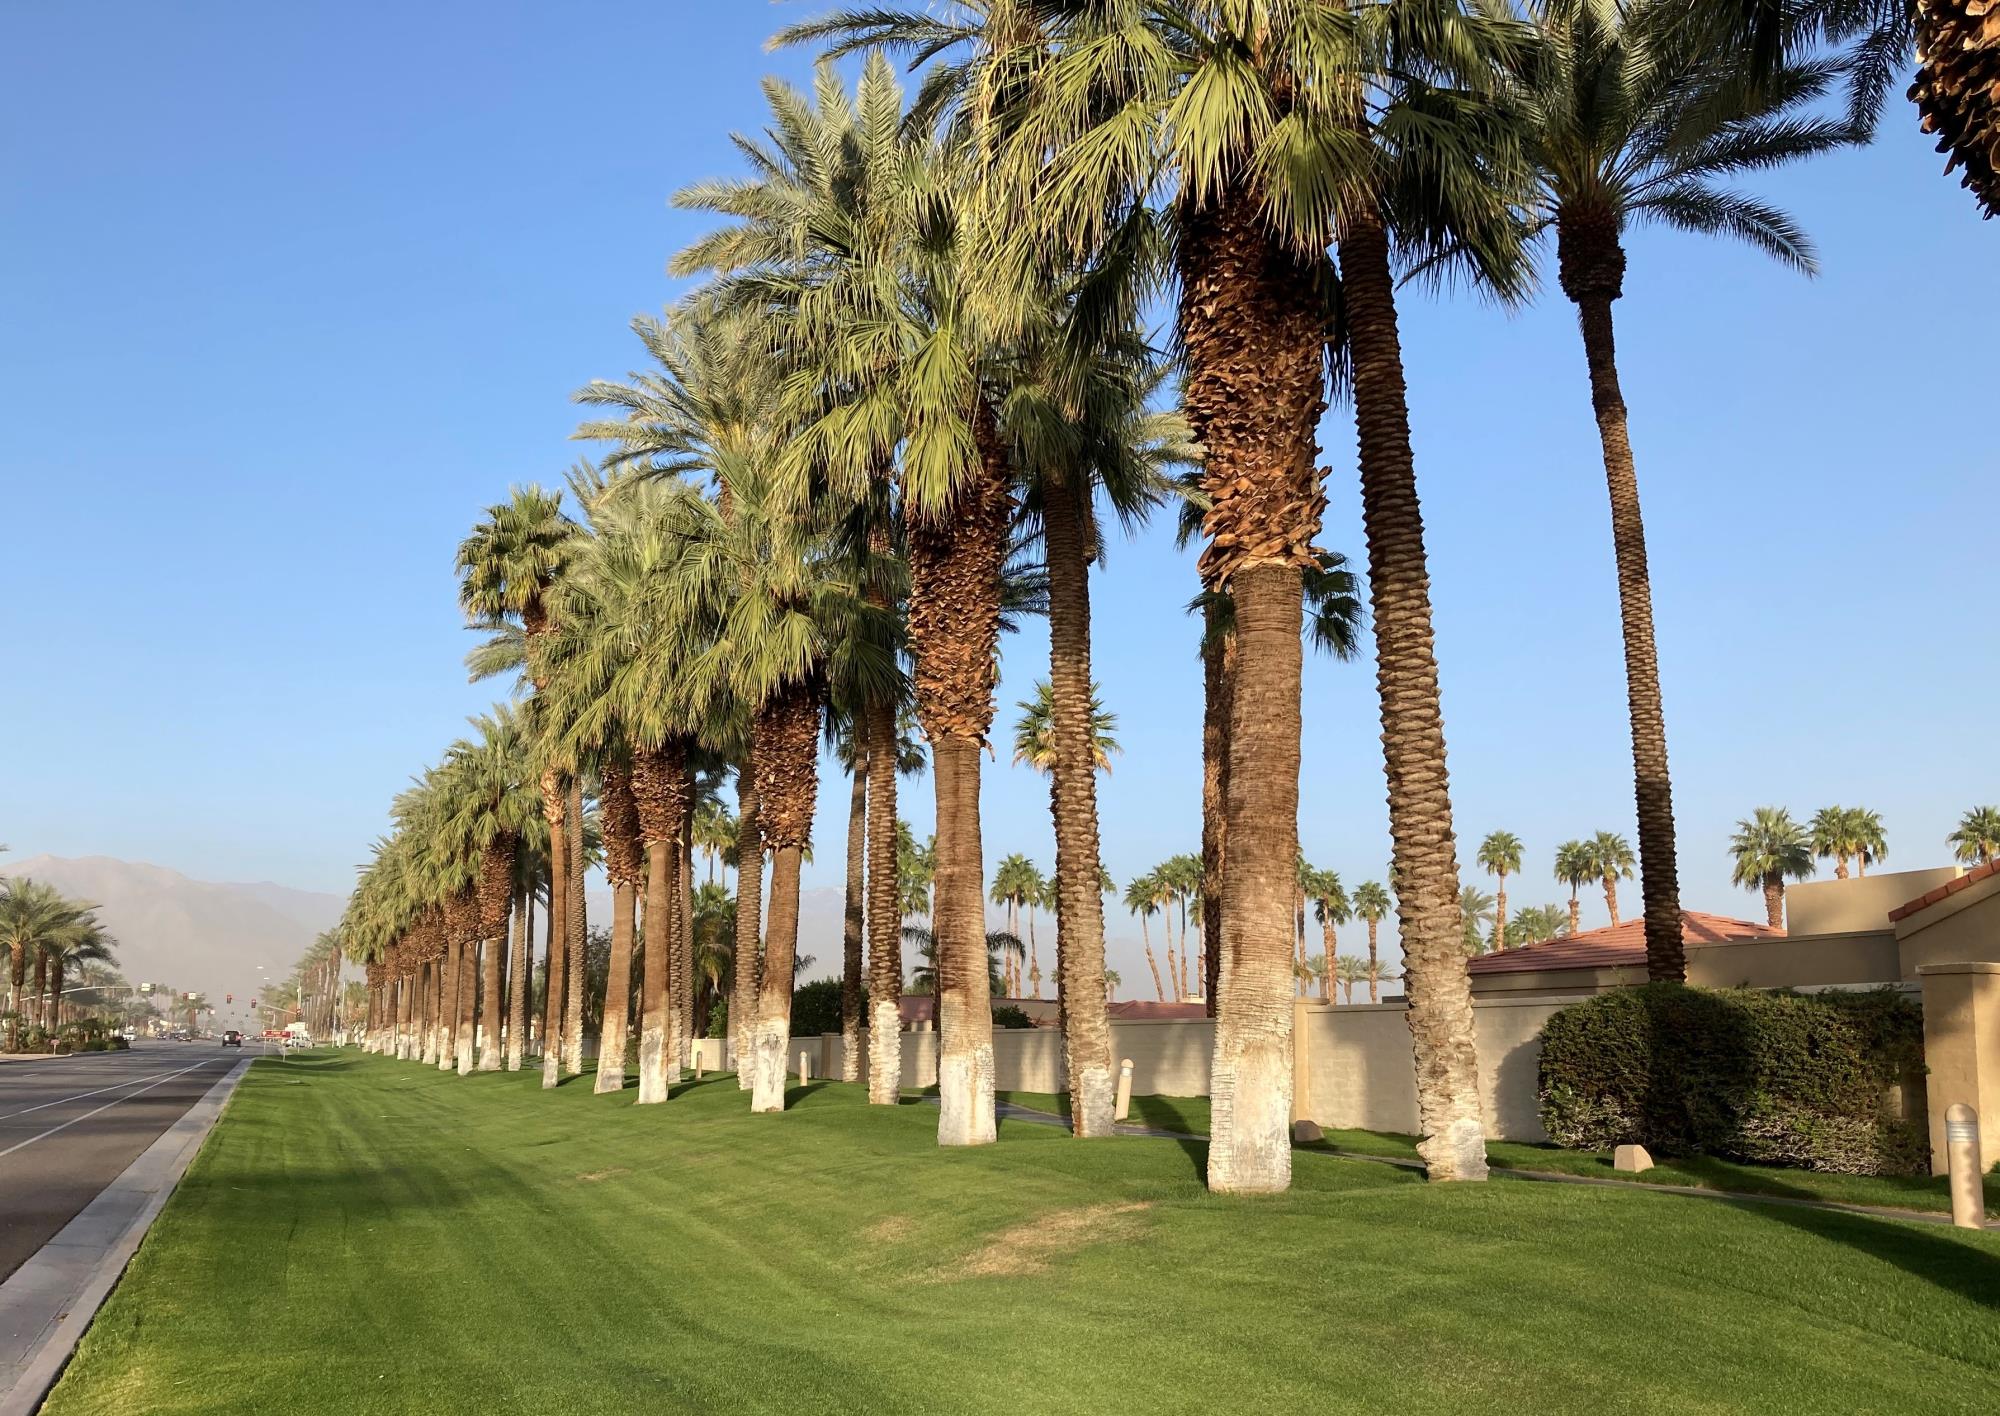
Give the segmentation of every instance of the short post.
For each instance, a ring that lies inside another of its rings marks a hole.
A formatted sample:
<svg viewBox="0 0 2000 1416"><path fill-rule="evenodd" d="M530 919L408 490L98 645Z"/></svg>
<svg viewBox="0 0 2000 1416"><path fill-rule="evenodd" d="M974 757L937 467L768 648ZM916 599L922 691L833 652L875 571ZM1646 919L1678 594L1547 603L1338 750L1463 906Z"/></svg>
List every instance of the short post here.
<svg viewBox="0 0 2000 1416"><path fill-rule="evenodd" d="M694 1078L698 1081L703 1078L705 1067L705 1050L698 1040L693 1047Z"/></svg>
<svg viewBox="0 0 2000 1416"><path fill-rule="evenodd" d="M799 1054L798 1069L798 1074L801 1086L810 1082L810 1070L809 1055L807 1051L802 1050Z"/></svg>
<svg viewBox="0 0 2000 1416"><path fill-rule="evenodd" d="M1962 1102L1951 1104L1946 1113L1946 1130L1949 1182L1953 1223L1960 1228L1984 1229L1986 1220L1984 1203L1978 1115L1972 1107Z"/></svg>
<svg viewBox="0 0 2000 1416"><path fill-rule="evenodd" d="M1115 1120L1122 1121L1128 1118L1132 1091L1133 1063L1129 1057L1121 1061L1114 1116Z"/></svg>

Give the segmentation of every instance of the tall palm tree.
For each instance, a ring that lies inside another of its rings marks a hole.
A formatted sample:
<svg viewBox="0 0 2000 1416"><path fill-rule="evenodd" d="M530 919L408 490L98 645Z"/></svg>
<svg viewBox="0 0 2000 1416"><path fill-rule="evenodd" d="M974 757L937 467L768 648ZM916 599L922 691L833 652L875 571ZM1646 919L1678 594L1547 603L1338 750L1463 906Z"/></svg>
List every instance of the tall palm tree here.
<svg viewBox="0 0 2000 1416"><path fill-rule="evenodd" d="M1562 937L1571 931L1565 910L1559 905L1549 904L1537 906L1524 906L1517 910L1507 926L1506 947L1512 948Z"/></svg>
<svg viewBox="0 0 2000 1416"><path fill-rule="evenodd" d="M1315 869L1311 877L1311 890L1316 918L1322 930L1324 952L1328 958L1337 958L1337 926L1349 922L1353 916L1351 903L1337 873L1329 869Z"/></svg>
<svg viewBox="0 0 2000 1416"><path fill-rule="evenodd" d="M1635 858L1629 842L1620 834L1600 830L1584 843L1591 865L1593 878L1602 886L1611 923L1615 927L1621 922L1617 900L1617 883L1619 879L1631 880L1634 875Z"/></svg>
<svg viewBox="0 0 2000 1416"><path fill-rule="evenodd" d="M498 631L517 623L521 633L521 657L506 667L523 669L538 693L545 687L547 672L540 660L553 625L548 610L548 597L572 550L574 526L562 513L560 495L532 485L514 488L509 500L491 507L458 549L461 605L473 625ZM582 900L583 880L572 878L569 832L580 824L571 820L569 784L563 773L550 765L539 783L549 840L550 890L547 1003L542 1034L544 1088L554 1087L559 1079L563 989L571 947L582 950L581 936L571 940L572 900ZM470 661L478 678L507 661L475 652Z"/></svg>
<svg viewBox="0 0 2000 1416"><path fill-rule="evenodd" d="M1506 885L1507 875L1520 873L1523 849L1519 838L1511 832L1496 831L1483 838L1476 859L1483 870L1497 877L1495 913L1496 922L1495 948L1508 948L1505 925L1508 919Z"/></svg>
<svg viewBox="0 0 2000 1416"><path fill-rule="evenodd" d="M1040 873L1026 856L1015 853L1002 858L995 869L989 899L1006 911L1008 932L1019 935L1022 908L1033 898L1041 883ZM1011 996L1018 996L1018 984L1009 969L1003 972L1003 986Z"/></svg>
<svg viewBox="0 0 2000 1416"><path fill-rule="evenodd" d="M1918 0L1914 6L1876 2L1875 12L1884 13L1894 34L1914 15L1917 69L1908 94L1920 110L1922 130L1936 138L1936 150L1949 156L1945 171L1962 168L1961 185L1971 191L1986 218L2000 213L2000 27L1994 24L1992 7L1981 0Z"/></svg>
<svg viewBox="0 0 2000 1416"><path fill-rule="evenodd" d="M1342 1001L1347 1004L1353 1004L1353 989L1357 983L1368 982L1373 986L1374 981L1370 965L1353 956L1341 955L1334 960L1332 976L1342 990Z"/></svg>
<svg viewBox="0 0 2000 1416"><path fill-rule="evenodd" d="M1616 355L1612 307L1621 294L1626 262L1623 233L1634 222L1655 221L1698 234L1736 236L1804 273L1815 269L1810 243L1785 213L1717 182L1832 150L1855 139L1849 123L1810 112L1841 72L1836 62L1783 62L1753 81L1736 51L1704 26L1687 23L1688 7L1674 0L1530 0L1534 37L1510 70L1528 126L1528 157L1537 181L1530 228L1555 231L1560 286L1578 311L1609 494L1625 651L1649 979L1685 979L1671 790L1643 518Z"/></svg>
<svg viewBox="0 0 2000 1416"><path fill-rule="evenodd" d="M0 879L0 947L7 951L9 970L6 1050L20 1051L28 961L45 949L79 937L90 926L92 906L66 898L51 886L29 878Z"/></svg>
<svg viewBox="0 0 2000 1416"><path fill-rule="evenodd" d="M1816 870L1810 835L1784 808L1757 807L1749 819L1739 820L1729 848L1733 857L1732 883L1763 893L1770 927L1781 931L1785 927L1784 902L1785 880L1805 880Z"/></svg>
<svg viewBox="0 0 2000 1416"><path fill-rule="evenodd" d="M1985 865L2000 857L2000 807L1980 806L1968 810L1947 838L1957 860L1966 864Z"/></svg>
<svg viewBox="0 0 2000 1416"><path fill-rule="evenodd" d="M1467 955L1476 955L1500 946L1502 931L1494 911L1495 898L1474 886L1468 885L1463 887L1460 894L1461 942L1462 952ZM1490 923L1493 927L1491 940L1481 936L1481 926Z"/></svg>
<svg viewBox="0 0 2000 1416"><path fill-rule="evenodd" d="M478 1061L479 1071L495 1071L503 1068L503 993L506 980L504 957L508 922L514 900L520 843L541 807L536 795L523 714L504 704L472 721L478 738L457 743L450 752L453 768L452 827L463 849L475 854L479 865L476 889L478 944L482 966L477 987L481 1006L477 1027L486 1039Z"/></svg>
<svg viewBox="0 0 2000 1416"><path fill-rule="evenodd" d="M47 939L41 947L47 961L49 1006L43 1018L43 1027L53 1030L62 1026L65 983L69 978L82 976L92 964L107 964L113 961L116 941L106 928L92 915L88 915L73 929L60 932Z"/></svg>
<svg viewBox="0 0 2000 1416"><path fill-rule="evenodd" d="M1596 881L1597 875L1589 844L1583 840L1573 839L1557 846L1554 859L1554 874L1556 879L1570 888L1569 909L1569 933L1574 934L1581 932L1579 889Z"/></svg>
<svg viewBox="0 0 2000 1416"><path fill-rule="evenodd" d="M1379 1002L1378 981L1380 974L1378 947L1378 926L1391 910L1391 903L1387 892L1379 882L1371 880L1360 883L1353 895L1353 911L1367 924L1369 1002Z"/></svg>
<svg viewBox="0 0 2000 1416"><path fill-rule="evenodd" d="M1159 912L1159 885L1153 875L1149 873L1133 877L1123 893L1123 902L1128 911L1137 916L1141 924L1143 948L1155 986L1157 999L1162 1002L1166 1001L1166 993L1155 954L1150 941L1150 933L1147 922L1149 917Z"/></svg>
<svg viewBox="0 0 2000 1416"><path fill-rule="evenodd" d="M1886 857L1886 839L1879 813L1865 809L1830 806L1818 810L1808 824L1814 855L1835 860L1835 878L1842 880L1849 878L1848 862L1854 861L1857 875L1865 875L1866 865Z"/></svg>

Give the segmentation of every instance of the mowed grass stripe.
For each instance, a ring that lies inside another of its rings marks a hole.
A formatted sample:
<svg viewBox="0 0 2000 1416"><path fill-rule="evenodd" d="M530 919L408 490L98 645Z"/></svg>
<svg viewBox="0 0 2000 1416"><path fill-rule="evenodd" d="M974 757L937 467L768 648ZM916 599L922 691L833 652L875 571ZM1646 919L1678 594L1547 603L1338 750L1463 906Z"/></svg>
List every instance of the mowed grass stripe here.
<svg viewBox="0 0 2000 1416"><path fill-rule="evenodd" d="M545 1094L535 1074L455 1076L359 1054L321 1054L256 1065L50 1402L50 1413L294 1411L779 1412L1463 1411L1469 1403L1550 1411L1975 1410L2000 1397L2000 1239L1891 1222L1572 1186L1433 1187L1393 1168L1299 1152L1294 1192L1260 1201L1210 1197L1201 1185L1201 1143L1158 1140L1077 1143L1055 1128L1004 1122L999 1146L941 1152L929 1107L867 1108L858 1088L815 1083L784 1116L754 1117L730 1076L684 1086L664 1108L590 1095L587 1077Z"/></svg>

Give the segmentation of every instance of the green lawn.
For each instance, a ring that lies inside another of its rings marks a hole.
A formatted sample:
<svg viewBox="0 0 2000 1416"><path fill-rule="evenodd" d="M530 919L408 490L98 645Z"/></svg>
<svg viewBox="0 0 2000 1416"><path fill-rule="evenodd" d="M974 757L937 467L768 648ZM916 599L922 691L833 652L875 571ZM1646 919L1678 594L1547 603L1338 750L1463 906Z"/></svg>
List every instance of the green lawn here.
<svg viewBox="0 0 2000 1416"><path fill-rule="evenodd" d="M1628 1180L1758 1195L1812 1199L1940 1213L1950 1212L1949 1192L1943 1177L1854 1176L1754 1165L1701 1156L1668 1159L1637 1176L1613 1171L1610 1153L1567 1150L1550 1145L1495 1141L1488 1144L1489 1161L1496 1170L1540 1171L1610 1180ZM1129 1121L1158 1129L1206 1136L1211 1125L1207 1097L1133 1096ZM1416 1160L1416 1137L1398 1133L1329 1129L1324 1141L1300 1149L1326 1149L1398 1159ZM1022 1106L1068 1116L1067 1094L1008 1092L999 1095ZM2000 1171L1985 1178L1988 1211L2000 1216Z"/></svg>
<svg viewBox="0 0 2000 1416"><path fill-rule="evenodd" d="M998 1146L940 1152L929 1105L871 1110L857 1088L817 1082L782 1116L754 1117L728 1075L682 1088L669 1106L641 1109L575 1082L546 1095L534 1075L457 1077L376 1057L320 1054L256 1064L45 1409L53 1416L227 1412L902 1412L1711 1412L1990 1411L2000 1399L2000 1237L1894 1221L1576 1185L1430 1186L1395 1168L1301 1151L1291 1194L1255 1200L1210 1197L1201 1186L1202 1143L1132 1139L1079 1144L1055 1127L1004 1121Z"/></svg>

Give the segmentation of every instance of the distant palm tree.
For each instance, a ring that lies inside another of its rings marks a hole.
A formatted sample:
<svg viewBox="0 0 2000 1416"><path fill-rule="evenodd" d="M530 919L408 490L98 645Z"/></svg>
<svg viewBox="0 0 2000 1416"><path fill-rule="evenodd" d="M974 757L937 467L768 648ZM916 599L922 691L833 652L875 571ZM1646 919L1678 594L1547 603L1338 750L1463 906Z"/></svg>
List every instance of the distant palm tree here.
<svg viewBox="0 0 2000 1416"><path fill-rule="evenodd" d="M1816 869L1811 839L1806 828L1795 821L1784 808L1756 807L1751 818L1739 821L1729 848L1734 858L1733 883L1755 891L1761 889L1765 899L1768 923L1772 929L1784 929L1784 881L1808 879Z"/></svg>
<svg viewBox="0 0 2000 1416"><path fill-rule="evenodd" d="M1359 982L1370 981L1371 970L1369 965L1352 955L1340 955L1335 960L1333 974L1342 991L1344 1004L1353 1004L1353 987Z"/></svg>
<svg viewBox="0 0 2000 1416"><path fill-rule="evenodd" d="M1159 912L1160 891L1158 882L1152 872L1132 878L1123 894L1123 903L1128 910L1140 919L1144 951L1155 985L1158 1001L1165 1002L1166 995L1157 960L1150 941L1150 933L1147 922L1150 916Z"/></svg>
<svg viewBox="0 0 2000 1416"><path fill-rule="evenodd" d="M1294 974L1301 993L1315 989L1323 1002L1331 1002L1332 974L1326 954L1314 954L1308 958L1295 961Z"/></svg>
<svg viewBox="0 0 2000 1416"><path fill-rule="evenodd" d="M1481 842L1476 859L1483 870L1497 877L1495 917L1503 926L1498 932L1496 947L1506 948L1504 922L1508 919L1506 884L1508 874L1518 874L1521 869L1523 849L1519 837L1508 831L1494 831Z"/></svg>
<svg viewBox="0 0 2000 1416"><path fill-rule="evenodd" d="M1037 680L1032 700L1017 701L1016 706L1024 711L1015 726L1013 762L1029 764L1036 772L1048 774L1054 762L1055 746L1052 729L1053 691L1049 681ZM1111 771L1111 757L1123 751L1113 735L1117 721L1116 715L1104 709L1100 698L1101 687L1093 681L1089 703L1092 752L1097 769L1107 773Z"/></svg>
<svg viewBox="0 0 2000 1416"><path fill-rule="evenodd" d="M1517 910L1507 927L1507 947L1514 948L1564 936L1570 932L1569 920L1563 906L1555 904L1525 906Z"/></svg>
<svg viewBox="0 0 2000 1416"><path fill-rule="evenodd" d="M1848 861L1855 861L1858 874L1865 874L1865 864L1886 857L1886 844L1879 814L1865 809L1830 806L1817 811L1809 824L1812 848L1816 856L1834 859L1836 879L1849 879Z"/></svg>
<svg viewBox="0 0 2000 1416"><path fill-rule="evenodd" d="M1338 945L1336 927L1352 919L1352 907L1336 871L1328 869L1318 869L1311 872L1310 883L1315 915L1322 929L1324 950L1329 957L1336 957Z"/></svg>
<svg viewBox="0 0 2000 1416"><path fill-rule="evenodd" d="M1584 841L1572 839L1558 846L1555 856L1555 879L1570 887L1569 914L1570 934L1580 933L1580 906L1579 891L1583 886L1594 882L1597 877L1589 846Z"/></svg>
<svg viewBox="0 0 2000 1416"><path fill-rule="evenodd" d="M1621 922L1617 899L1617 880L1634 878L1635 856L1627 839L1613 832L1599 831L1584 844L1589 853L1595 875L1604 890L1608 913L1614 928Z"/></svg>
<svg viewBox="0 0 2000 1416"><path fill-rule="evenodd" d="M903 916L922 915L928 920L932 909L931 889L936 875L936 837L932 834L921 847L917 845L908 822L897 820L896 852L899 904Z"/></svg>
<svg viewBox="0 0 2000 1416"><path fill-rule="evenodd" d="M1963 863L1985 865L2000 857L2000 807L1982 806L1967 811L1947 840L1953 846L1956 859Z"/></svg>
<svg viewBox="0 0 2000 1416"><path fill-rule="evenodd" d="M1378 947L1378 928L1381 921L1390 912L1391 904L1387 891L1379 882L1371 880L1358 885L1352 899L1354 914L1366 922L1368 936L1369 998L1371 1003L1378 1001L1378 981L1380 974Z"/></svg>
<svg viewBox="0 0 2000 1416"><path fill-rule="evenodd" d="M996 866L989 897L992 903L1003 907L1007 915L1007 932L1019 936L1021 908L1035 898L1041 883L1040 873L1024 854L1015 853L1002 858ZM1018 996L1018 984L1010 968L1003 979L1003 991L1010 996Z"/></svg>
<svg viewBox="0 0 2000 1416"><path fill-rule="evenodd" d="M933 931L927 927L906 925L902 931L903 942L919 961L912 970L910 990L913 994L935 996L937 992L937 943ZM997 995L1003 988L1005 959L1012 958L1018 961L1024 950L1021 940L1011 932L988 930L985 935L989 969L989 991Z"/></svg>
<svg viewBox="0 0 2000 1416"><path fill-rule="evenodd" d="M1494 897L1468 884L1460 890L1460 910L1463 948L1467 955L1476 955L1485 953L1490 943L1480 935L1481 925L1493 919Z"/></svg>

